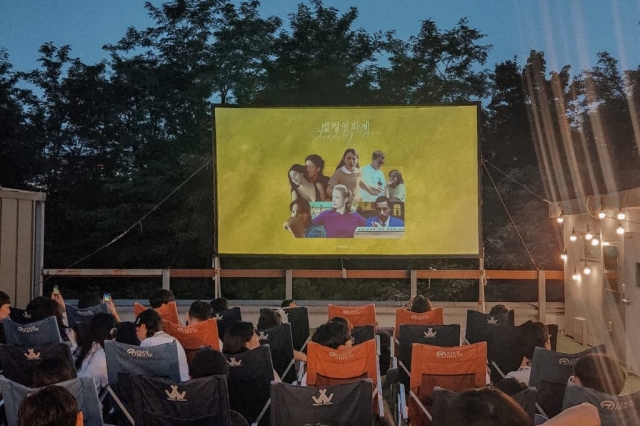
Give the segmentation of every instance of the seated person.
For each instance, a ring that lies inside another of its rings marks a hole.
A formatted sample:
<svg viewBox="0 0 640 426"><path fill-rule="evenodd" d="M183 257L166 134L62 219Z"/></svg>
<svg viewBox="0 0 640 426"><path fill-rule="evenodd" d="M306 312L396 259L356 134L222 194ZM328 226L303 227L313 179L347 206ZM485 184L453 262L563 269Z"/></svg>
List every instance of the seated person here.
<svg viewBox="0 0 640 426"><path fill-rule="evenodd" d="M266 308L262 308L260 311L260 316L256 328L261 331L267 330L274 327L278 326L282 324L282 320L281 316L277 310ZM306 354L300 351L294 350L294 360L306 362Z"/></svg>
<svg viewBox="0 0 640 426"><path fill-rule="evenodd" d="M86 308L97 306L104 302L103 298L96 293L90 292L82 295L78 300L77 304L77 308L81 309ZM112 299L108 299L110 300L106 303L110 314L115 317L116 322L121 322L120 318L117 311Z"/></svg>
<svg viewBox="0 0 640 426"><path fill-rule="evenodd" d="M225 357L219 352L209 348L201 348L196 354L192 360L189 369L190 377L195 378L206 377L216 375L228 376L229 370L229 366Z"/></svg>
<svg viewBox="0 0 640 426"><path fill-rule="evenodd" d="M402 219L392 216L388 198L384 196L379 196L375 202L375 208L377 212L377 216L366 219L366 227L372 227L384 228L393 227L404 227L404 222Z"/></svg>
<svg viewBox="0 0 640 426"><path fill-rule="evenodd" d="M491 309L489 313L491 315L498 315L505 314L509 312L509 307L504 304L495 304Z"/></svg>
<svg viewBox="0 0 640 426"><path fill-rule="evenodd" d="M326 347L342 350L347 349L353 346L354 340L351 336L350 328L345 324L345 320L341 317L337 317L324 324L320 325L312 337L312 341Z"/></svg>
<svg viewBox="0 0 640 426"><path fill-rule="evenodd" d="M34 387L39 388L60 383L74 378L74 373L70 367L69 363L57 358L48 358L42 360L37 366L34 371Z"/></svg>
<svg viewBox="0 0 640 426"><path fill-rule="evenodd" d="M82 414L73 395L67 390L59 386L48 386L33 394L31 394L23 400L20 406L18 414L18 422L19 426L80 426L84 424Z"/></svg>
<svg viewBox="0 0 640 426"><path fill-rule="evenodd" d="M165 289L155 289L152 293L149 298L149 302L152 309L156 309L169 303L170 302L175 301L175 297L173 293L169 290Z"/></svg>
<svg viewBox="0 0 640 426"><path fill-rule="evenodd" d="M152 309L148 309L138 315L135 322L136 330L141 347L146 347L155 346L167 343L176 342L181 381L187 381L189 378L189 372L186 354L180 342L176 339L163 331L163 321L157 312Z"/></svg>
<svg viewBox="0 0 640 426"><path fill-rule="evenodd" d="M281 302L281 308L294 308L299 307L293 299L286 299Z"/></svg>
<svg viewBox="0 0 640 426"><path fill-rule="evenodd" d="M27 311L33 311L37 312L37 316L44 318L50 316L55 316L57 321L60 334L63 340L70 343L72 354L77 348L77 337L75 331L69 327L64 312L65 306L61 294L56 294L52 293L50 298L43 296L38 296L30 301L26 308Z"/></svg>
<svg viewBox="0 0 640 426"><path fill-rule="evenodd" d="M305 198L299 198L291 202L290 206L291 216L288 220L284 222L283 226L286 230L290 231L295 238L326 238L326 233L324 227L320 225L314 225L311 220L311 209L310 204Z"/></svg>
<svg viewBox="0 0 640 426"><path fill-rule="evenodd" d="M550 350L550 337L546 325L540 322L528 321L518 326L518 338L516 343L520 349L523 356L521 366L519 370L510 372L504 378L514 378L528 386L531 372L531 362L536 346Z"/></svg>
<svg viewBox="0 0 640 426"><path fill-rule="evenodd" d="M1 321L8 317L10 313L11 304L11 300L9 295L3 291L0 291L0 321Z"/></svg>
<svg viewBox="0 0 640 426"><path fill-rule="evenodd" d="M210 304L206 302L198 300L192 303L189 310L186 315L187 325L194 325L206 321L212 317L212 309ZM219 337L219 347L222 348L223 344L222 340Z"/></svg>
<svg viewBox="0 0 640 426"><path fill-rule="evenodd" d="M260 346L260 342L253 325L251 322L240 321L232 324L229 329L226 330L223 342L223 353L229 355L233 355L255 349ZM274 369L274 380L281 381L280 377Z"/></svg>
<svg viewBox="0 0 640 426"><path fill-rule="evenodd" d="M469 390L459 394L455 399L447 411L446 424L462 426L470 425L515 426L528 426L533 425L533 421L520 405L510 397L504 393L496 389L490 388L483 388Z"/></svg>
<svg viewBox="0 0 640 426"><path fill-rule="evenodd" d="M229 305L227 299L223 297L218 297L220 298L213 299L210 303L211 308L214 313L224 311L229 309Z"/></svg>
<svg viewBox="0 0 640 426"><path fill-rule="evenodd" d="M611 395L619 395L624 387L626 380L626 375L617 359L609 355L598 353L586 355L578 359L574 367L573 383L604 393Z"/></svg>
<svg viewBox="0 0 640 426"><path fill-rule="evenodd" d="M119 343L122 343L130 345L139 346L140 342L137 336L136 328L134 323L129 321L125 321L116 324L117 331L115 341Z"/></svg>
<svg viewBox="0 0 640 426"><path fill-rule="evenodd" d="M108 385L106 356L104 349L104 342L107 340L114 340L117 331L115 319L113 315L106 313L98 313L90 320L89 329L90 340L79 347L79 352L76 359L77 377L91 377L94 379L98 393Z"/></svg>
<svg viewBox="0 0 640 426"><path fill-rule="evenodd" d="M412 301L408 309L412 312L417 313L421 313L430 312L433 308L431 301L427 298L421 295L417 295Z"/></svg>

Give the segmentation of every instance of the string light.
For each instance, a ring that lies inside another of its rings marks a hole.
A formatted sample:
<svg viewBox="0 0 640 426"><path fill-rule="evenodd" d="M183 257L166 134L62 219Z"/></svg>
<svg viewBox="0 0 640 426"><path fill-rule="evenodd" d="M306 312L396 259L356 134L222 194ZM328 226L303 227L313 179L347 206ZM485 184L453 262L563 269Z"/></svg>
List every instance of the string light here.
<svg viewBox="0 0 640 426"><path fill-rule="evenodd" d="M587 264L585 260L585 265L583 271L584 274L586 275L590 275L591 271L591 270Z"/></svg>
<svg viewBox="0 0 640 426"><path fill-rule="evenodd" d="M601 200L600 207L600 211L598 214L599 219L605 219L606 217L606 213L604 204Z"/></svg>
<svg viewBox="0 0 640 426"><path fill-rule="evenodd" d="M592 240L593 236L589 229L589 227L587 224L587 233L585 235L585 239L588 241Z"/></svg>
<svg viewBox="0 0 640 426"><path fill-rule="evenodd" d="M600 242L598 238L593 238L591 242L592 246L598 246Z"/></svg>
<svg viewBox="0 0 640 426"><path fill-rule="evenodd" d="M618 226L616 230L616 233L620 235L623 235L625 233L625 229L622 226L621 222L618 222Z"/></svg>
<svg viewBox="0 0 640 426"><path fill-rule="evenodd" d="M563 251L560 256L562 260L566 261L568 258L568 254L566 249L565 247Z"/></svg>
<svg viewBox="0 0 640 426"><path fill-rule="evenodd" d="M572 232L570 236L570 241L574 242L577 241L577 235L575 234L575 230L576 229L572 228Z"/></svg>
<svg viewBox="0 0 640 426"><path fill-rule="evenodd" d="M572 276L573 280L578 281L580 279L580 275L577 270L575 266L574 267L574 268Z"/></svg>
<svg viewBox="0 0 640 426"><path fill-rule="evenodd" d="M626 213L625 215L624 211L620 210L617 214L617 218L618 220L622 220L626 219Z"/></svg>
<svg viewBox="0 0 640 426"><path fill-rule="evenodd" d="M562 223L564 222L564 215L562 207L561 206L560 214L557 218L557 223L561 224Z"/></svg>

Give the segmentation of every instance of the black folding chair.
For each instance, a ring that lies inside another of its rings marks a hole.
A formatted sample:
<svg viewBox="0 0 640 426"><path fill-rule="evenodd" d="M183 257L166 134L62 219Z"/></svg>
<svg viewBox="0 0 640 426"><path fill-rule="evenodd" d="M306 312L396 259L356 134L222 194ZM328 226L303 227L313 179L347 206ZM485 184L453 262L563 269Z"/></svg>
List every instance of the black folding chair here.
<svg viewBox="0 0 640 426"><path fill-rule="evenodd" d="M375 339L376 337L375 329L373 325L364 325L362 326L354 327L351 332L351 335L354 340L354 345L360 344L366 341Z"/></svg>
<svg viewBox="0 0 640 426"><path fill-rule="evenodd" d="M51 316L44 319L26 324L17 323L8 319L3 320L2 323L7 344L20 345L42 345L62 342L59 328L56 317Z"/></svg>
<svg viewBox="0 0 640 426"><path fill-rule="evenodd" d="M108 306L106 303L101 303L94 306L83 308L78 308L72 305L66 305L66 311L68 323L69 327L75 328L78 323L89 323L91 319L98 313L109 313Z"/></svg>
<svg viewBox="0 0 640 426"><path fill-rule="evenodd" d="M273 367L283 381L287 383L291 383L296 380L294 364L293 344L291 332L291 325L287 323L265 330L258 330L259 339L261 345L268 345L271 353Z"/></svg>
<svg viewBox="0 0 640 426"><path fill-rule="evenodd" d="M514 311L511 310L506 313L497 315L492 315L472 310L467 310L467 316L465 338L469 343L476 343L482 341L488 341L491 336L492 325L505 325L514 326Z"/></svg>
<svg viewBox="0 0 640 426"><path fill-rule="evenodd" d="M13 307L11 307L10 312L9 319L17 323L26 324L44 319L48 316L39 311L29 311Z"/></svg>
<svg viewBox="0 0 640 426"><path fill-rule="evenodd" d="M227 310L221 311L217 311L212 313L212 318L215 318L217 320L218 332L220 339L224 340L224 336L225 332L233 323L237 322L242 321L242 315L240 307L234 307Z"/></svg>
<svg viewBox="0 0 640 426"><path fill-rule="evenodd" d="M304 351L307 344L310 338L310 330L308 312L307 307L297 307L293 308L283 308L286 315L291 326L294 349L300 351Z"/></svg>
<svg viewBox="0 0 640 426"><path fill-rule="evenodd" d="M565 391L562 410L565 410L569 408L586 402L595 406L598 410L602 426L631 426L640 424L640 391L635 393L623 396L610 395L572 383L568 383Z"/></svg>
<svg viewBox="0 0 640 426"><path fill-rule="evenodd" d="M521 365L523 356L522 351L517 343L518 339L519 331L517 327L506 325L496 325L491 327L489 337L487 341L487 354L491 375L491 379L492 383L496 383L503 379L507 373L518 370Z"/></svg>
<svg viewBox="0 0 640 426"><path fill-rule="evenodd" d="M271 416L271 426L303 425L374 425L372 399L373 385L371 379L362 379L349 383L318 388L297 386L276 382L271 382L271 399L272 403Z"/></svg>
<svg viewBox="0 0 640 426"><path fill-rule="evenodd" d="M52 344L28 346L9 345L11 344L0 345L0 365L2 369L2 373L7 379L25 386L33 387L34 373L36 368L42 360L54 358L62 360L67 363L75 378L76 371L69 344L65 343L54 343Z"/></svg>

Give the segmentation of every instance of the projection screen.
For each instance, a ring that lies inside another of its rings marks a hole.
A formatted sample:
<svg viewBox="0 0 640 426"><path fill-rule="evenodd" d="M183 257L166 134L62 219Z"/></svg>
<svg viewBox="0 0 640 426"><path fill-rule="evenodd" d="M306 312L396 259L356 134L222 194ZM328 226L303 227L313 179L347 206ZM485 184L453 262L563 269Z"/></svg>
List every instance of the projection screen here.
<svg viewBox="0 0 640 426"><path fill-rule="evenodd" d="M437 106L261 108L215 106L214 111L214 132L216 227L217 254L368 256L479 256L480 236L479 203L478 105L474 104Z"/></svg>

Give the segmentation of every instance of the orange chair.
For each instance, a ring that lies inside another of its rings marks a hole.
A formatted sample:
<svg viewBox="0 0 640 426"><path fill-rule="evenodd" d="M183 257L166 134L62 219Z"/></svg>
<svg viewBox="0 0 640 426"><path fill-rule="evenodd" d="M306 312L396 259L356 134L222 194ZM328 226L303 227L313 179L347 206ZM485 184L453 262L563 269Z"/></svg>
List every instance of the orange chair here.
<svg viewBox="0 0 640 426"><path fill-rule="evenodd" d="M197 352L202 347L210 347L216 351L220 351L219 338L216 318L207 320L193 325L185 326L175 324L169 321L163 320L164 331L178 340L183 347L186 353L189 364Z"/></svg>
<svg viewBox="0 0 640 426"><path fill-rule="evenodd" d="M408 415L412 426L419 425L429 425L430 414L426 406L430 406L434 387L436 386L456 392L462 392L469 389L485 387L487 375L487 346L485 341L470 345L451 347L442 347L413 343L412 352L412 360L410 382L410 391L411 399L409 405Z"/></svg>
<svg viewBox="0 0 640 426"><path fill-rule="evenodd" d="M176 302L172 301L160 307L155 309L158 313L162 319L176 324L180 324ZM134 302L134 313L136 317L141 313L148 309L150 309L142 305L137 302Z"/></svg>
<svg viewBox="0 0 640 426"><path fill-rule="evenodd" d="M404 309L400 308L396 310L395 335L397 341L399 338L400 325L404 324L413 325L443 325L443 307L438 307L428 312L422 313L417 313Z"/></svg>
<svg viewBox="0 0 640 426"><path fill-rule="evenodd" d="M371 304L356 306L341 306L329 304L328 307L328 319L338 316L349 320L353 327L357 327L367 325L376 325L376 317L375 304Z"/></svg>

